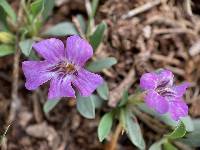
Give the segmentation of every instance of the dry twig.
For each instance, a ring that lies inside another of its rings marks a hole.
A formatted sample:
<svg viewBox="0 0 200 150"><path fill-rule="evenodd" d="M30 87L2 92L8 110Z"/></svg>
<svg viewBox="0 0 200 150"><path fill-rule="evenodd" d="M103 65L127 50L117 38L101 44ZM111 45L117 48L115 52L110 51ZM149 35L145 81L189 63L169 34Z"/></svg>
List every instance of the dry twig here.
<svg viewBox="0 0 200 150"><path fill-rule="evenodd" d="M185 70L184 70L180 68L167 65L165 68L170 70L176 74L184 77L186 74Z"/></svg>
<svg viewBox="0 0 200 150"><path fill-rule="evenodd" d="M138 119L139 119L143 122L154 131L158 133L162 134L166 132L165 126L161 124L158 120L152 119L152 117L151 117L147 114L142 112L138 109L135 107L132 108L132 109L134 112L138 117Z"/></svg>
<svg viewBox="0 0 200 150"><path fill-rule="evenodd" d="M39 123L43 122L43 117L41 107L40 102L38 98L38 94L37 93L39 92L34 92L32 96L33 106L33 111L36 122Z"/></svg>
<svg viewBox="0 0 200 150"><path fill-rule="evenodd" d="M125 14L120 18L125 19L126 19L134 16L149 10L154 7L162 3L164 0L156 0L149 2L145 4L130 11L126 14Z"/></svg>
<svg viewBox="0 0 200 150"><path fill-rule="evenodd" d="M187 34L185 33L190 34L192 35L195 36L197 35L196 32L193 31L193 30L182 28L163 28L165 29L159 28L161 29L154 29L153 32L155 35L166 34Z"/></svg>
<svg viewBox="0 0 200 150"><path fill-rule="evenodd" d="M16 114L19 109L21 105L20 98L19 100L18 93L18 86L19 70L19 66L20 52L17 40L16 41L16 51L14 57L13 72L13 76L12 89L12 93L11 95L12 99L11 104L9 117L8 122L10 122L14 121L14 120L16 116Z"/></svg>
<svg viewBox="0 0 200 150"><path fill-rule="evenodd" d="M127 75L127 76L120 84L120 85L111 91L110 94L108 105L111 107L115 107L120 99L122 97L123 93L124 90L129 88L135 81L135 70L133 69L131 69Z"/></svg>
<svg viewBox="0 0 200 150"><path fill-rule="evenodd" d="M17 112L20 108L21 106L21 102L18 96L18 90L19 82L18 84L19 76L19 64L21 52L19 47L19 43L18 45L20 38L19 40L19 36L20 36L18 32L16 33L15 50L16 50L15 52L14 59L12 77L13 77L12 82L13 80L12 84L12 88L11 99L12 99L10 109L10 113L8 118L8 122L10 125L10 122L14 121L14 120L16 117ZM17 25L18 27L18 23L19 25L22 19L23 11L23 7L20 7L18 11Z"/></svg>
<svg viewBox="0 0 200 150"><path fill-rule="evenodd" d="M122 125L119 123L117 126L115 131L111 138L111 140L109 144L107 145L109 146L106 146L105 150L116 150L117 144L117 142L121 133L122 133L122 129L123 129Z"/></svg>
<svg viewBox="0 0 200 150"><path fill-rule="evenodd" d="M167 57L162 55L156 54L152 54L151 57L151 59L162 62L169 64L178 65L176 66L181 65L181 63L178 59L168 56Z"/></svg>
<svg viewBox="0 0 200 150"><path fill-rule="evenodd" d="M187 145L181 142L175 141L174 143L179 149L184 150L194 150L191 148Z"/></svg>

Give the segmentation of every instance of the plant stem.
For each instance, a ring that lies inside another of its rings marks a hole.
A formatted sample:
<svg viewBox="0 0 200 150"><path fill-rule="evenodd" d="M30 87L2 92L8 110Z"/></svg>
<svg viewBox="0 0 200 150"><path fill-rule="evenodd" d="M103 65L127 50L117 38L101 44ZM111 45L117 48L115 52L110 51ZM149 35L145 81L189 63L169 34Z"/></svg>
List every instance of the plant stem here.
<svg viewBox="0 0 200 150"><path fill-rule="evenodd" d="M119 137L122 132L123 127L122 127L121 123L119 123L116 128L115 132L112 136L111 138L112 138L110 143L107 149L108 150L116 150L117 144L117 140L118 142Z"/></svg>
<svg viewBox="0 0 200 150"><path fill-rule="evenodd" d="M12 100L11 102L10 111L8 119L8 122L9 124L14 121L17 117L18 111L20 110L21 104L21 100L19 99L18 92L19 75L19 68L20 58L21 52L19 46L20 35L18 31L16 34L15 49L16 50L15 53L13 63L12 81L13 79L12 85L12 89L11 96ZM18 11L17 25L19 28L20 23L22 20L23 13L23 9L21 6ZM21 1L21 5L22 3L24 1Z"/></svg>
<svg viewBox="0 0 200 150"><path fill-rule="evenodd" d="M18 88L19 72L19 66L20 56L21 52L20 52L18 43L19 41L18 42L19 38L17 33L16 44L15 49L16 47L16 49L13 62L13 77L12 88L12 92L11 94L12 100L11 104L9 117L8 122L9 123L15 120L16 119L16 115L18 111L21 106L21 102L18 96Z"/></svg>
<svg viewBox="0 0 200 150"><path fill-rule="evenodd" d="M136 105L140 104L144 102L144 97L145 93L141 92L142 93L138 93L130 95L128 99L128 104Z"/></svg>

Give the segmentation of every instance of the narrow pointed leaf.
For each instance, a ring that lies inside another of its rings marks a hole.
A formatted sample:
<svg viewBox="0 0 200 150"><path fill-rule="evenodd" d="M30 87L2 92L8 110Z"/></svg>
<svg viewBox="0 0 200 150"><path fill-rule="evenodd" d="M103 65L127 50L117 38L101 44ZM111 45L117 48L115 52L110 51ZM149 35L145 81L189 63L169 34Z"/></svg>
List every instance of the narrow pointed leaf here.
<svg viewBox="0 0 200 150"><path fill-rule="evenodd" d="M87 69L93 72L99 72L103 70L103 69L107 69L111 67L112 66L117 63L117 60L113 57L108 57L103 59L102 59L91 62L87 67Z"/></svg>
<svg viewBox="0 0 200 150"><path fill-rule="evenodd" d="M32 13L34 17L38 15L40 13L41 13L44 7L44 0L36 0L32 3L31 4L31 8L30 6L31 13Z"/></svg>
<svg viewBox="0 0 200 150"><path fill-rule="evenodd" d="M47 19L48 16L51 15L55 4L55 0L44 0L44 8L42 14L43 18L46 19Z"/></svg>
<svg viewBox="0 0 200 150"><path fill-rule="evenodd" d="M96 50L100 44L102 42L104 33L107 28L107 26L105 22L101 22L103 23L99 24L94 32L89 38L91 44L94 50Z"/></svg>
<svg viewBox="0 0 200 150"><path fill-rule="evenodd" d="M175 128L173 132L168 135L167 134L167 138L172 139L177 139L181 138L185 136L186 132L185 126L182 121L180 121L176 128Z"/></svg>
<svg viewBox="0 0 200 150"><path fill-rule="evenodd" d="M77 18L80 25L81 29L83 33L86 33L86 24L85 20L83 16L79 14L78 16L77 14Z"/></svg>
<svg viewBox="0 0 200 150"><path fill-rule="evenodd" d="M69 35L78 34L78 33L73 23L69 22L63 22L58 24L57 24L54 26L48 29L46 29L48 30L44 32L44 35L55 36L65 36Z"/></svg>
<svg viewBox="0 0 200 150"><path fill-rule="evenodd" d="M32 46L34 42L32 39L26 39L28 40L21 41L19 44L21 50L24 55L28 57L30 55L32 48Z"/></svg>
<svg viewBox="0 0 200 150"><path fill-rule="evenodd" d="M186 116L186 117L181 118L181 120L184 124L187 132L191 132L194 131L194 126L192 120L190 116Z"/></svg>
<svg viewBox="0 0 200 150"><path fill-rule="evenodd" d="M5 56L11 54L15 53L14 52L14 47L12 45L2 44L0 46L0 57Z"/></svg>
<svg viewBox="0 0 200 150"><path fill-rule="evenodd" d="M7 15L11 17L14 22L16 21L16 14L12 8L6 0L0 0L0 5L6 13Z"/></svg>
<svg viewBox="0 0 200 150"><path fill-rule="evenodd" d="M149 150L162 150L162 144L163 144L165 140L161 139L163 140L160 140L156 142L150 146Z"/></svg>
<svg viewBox="0 0 200 150"><path fill-rule="evenodd" d="M133 113L128 110L125 110L125 117L124 117L125 119L126 127L125 129L129 137L129 138L133 144L139 148L139 149L144 150L145 148L145 144L141 130L136 118L133 114Z"/></svg>
<svg viewBox="0 0 200 150"><path fill-rule="evenodd" d="M179 123L175 121L168 115L170 114L167 114L161 115L157 113L153 110L148 108L145 104L141 104L137 106L139 107L138 108L144 112L149 114L153 116L157 119L161 121L167 125L171 126L172 127L176 127L178 124ZM187 132L190 132L194 130L194 127L191 119L190 116L186 116L188 117L181 118L181 120L184 124Z"/></svg>
<svg viewBox="0 0 200 150"><path fill-rule="evenodd" d="M175 146L168 142L166 143L164 143L163 146L163 150L178 150Z"/></svg>
<svg viewBox="0 0 200 150"><path fill-rule="evenodd" d="M149 150L162 150L162 146L163 142L161 139L160 141L156 142L150 146Z"/></svg>
<svg viewBox="0 0 200 150"><path fill-rule="evenodd" d="M43 110L45 113L46 115L48 113L59 103L60 99L55 99L53 100L47 100L44 105Z"/></svg>
<svg viewBox="0 0 200 150"><path fill-rule="evenodd" d="M104 83L100 86L97 88L97 92L102 99L107 100L108 100L109 91L107 83L104 81Z"/></svg>
<svg viewBox="0 0 200 150"><path fill-rule="evenodd" d="M92 95L88 97L83 97L79 95L77 97L77 109L82 116L89 119L93 119L95 116L95 106L93 98L93 95Z"/></svg>
<svg viewBox="0 0 200 150"><path fill-rule="evenodd" d="M92 98L95 106L95 108L101 108L102 105L104 100L100 97L96 95L92 94Z"/></svg>
<svg viewBox="0 0 200 150"><path fill-rule="evenodd" d="M113 121L113 115L110 111L109 113L107 113L101 118L98 128L98 136L101 143L109 134L111 130Z"/></svg>
<svg viewBox="0 0 200 150"><path fill-rule="evenodd" d="M2 6L0 4L0 15L1 13L0 18L0 30L3 31L9 31L8 28L7 20L6 19L6 15L7 15Z"/></svg>
<svg viewBox="0 0 200 150"><path fill-rule="evenodd" d="M194 127L194 131L189 133L183 138L178 141L180 141L190 146L195 147L200 147L200 141L199 143L200 135L200 119L194 119L192 120Z"/></svg>
<svg viewBox="0 0 200 150"><path fill-rule="evenodd" d="M126 129L127 128L126 125L126 112L125 108L120 108L120 111L119 120L123 128Z"/></svg>
<svg viewBox="0 0 200 150"><path fill-rule="evenodd" d="M128 91L126 89L123 94L122 99L120 101L118 106L121 107L125 105L127 103L128 99Z"/></svg>
<svg viewBox="0 0 200 150"><path fill-rule="evenodd" d="M91 9L92 7L92 11L91 14L92 12L91 16L94 17L99 3L99 0L92 0Z"/></svg>

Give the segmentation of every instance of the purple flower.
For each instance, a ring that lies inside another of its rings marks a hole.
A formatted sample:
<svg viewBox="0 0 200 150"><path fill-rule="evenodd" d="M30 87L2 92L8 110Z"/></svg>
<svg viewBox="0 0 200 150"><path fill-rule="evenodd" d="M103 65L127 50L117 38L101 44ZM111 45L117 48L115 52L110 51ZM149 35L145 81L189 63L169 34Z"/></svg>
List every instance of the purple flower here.
<svg viewBox="0 0 200 150"><path fill-rule="evenodd" d="M45 59L41 61L25 61L22 63L22 67L26 80L25 87L29 90L33 90L37 88L44 83L50 80L50 86L48 94L48 98L51 99L62 97L75 97L75 92L72 86L76 87L79 92L81 96L89 96L97 87L103 83L103 79L99 75L92 73L88 71L83 68L87 60L93 56L93 50L89 43L76 35L68 37L66 43L66 48L63 43L63 42L58 39L52 38L41 41L33 45L33 47L36 51L38 53Z"/></svg>
<svg viewBox="0 0 200 150"><path fill-rule="evenodd" d="M158 112L158 113L163 114L169 112L169 113L173 119L177 121L178 120L182 117L187 116L188 112L188 107L184 101L183 96L190 84L186 82L182 84L177 86L173 84L173 80L174 76L172 72L168 70L161 70L158 72L145 73L141 78L140 81L140 87L144 90L146 91L145 100L146 103L148 107L152 108Z"/></svg>

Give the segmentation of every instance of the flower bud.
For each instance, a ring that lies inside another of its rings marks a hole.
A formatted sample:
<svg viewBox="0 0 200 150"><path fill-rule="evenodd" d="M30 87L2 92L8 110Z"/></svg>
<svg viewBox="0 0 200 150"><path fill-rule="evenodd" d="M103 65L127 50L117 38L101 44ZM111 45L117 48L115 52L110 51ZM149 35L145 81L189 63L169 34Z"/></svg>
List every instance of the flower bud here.
<svg viewBox="0 0 200 150"><path fill-rule="evenodd" d="M11 33L7 32L0 32L0 42L3 43L8 44L9 43L13 43L14 37Z"/></svg>

